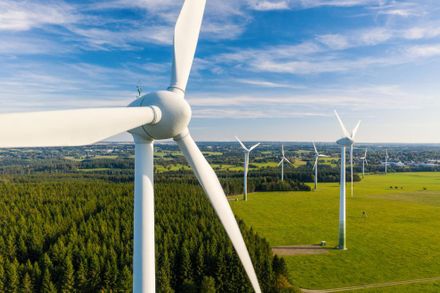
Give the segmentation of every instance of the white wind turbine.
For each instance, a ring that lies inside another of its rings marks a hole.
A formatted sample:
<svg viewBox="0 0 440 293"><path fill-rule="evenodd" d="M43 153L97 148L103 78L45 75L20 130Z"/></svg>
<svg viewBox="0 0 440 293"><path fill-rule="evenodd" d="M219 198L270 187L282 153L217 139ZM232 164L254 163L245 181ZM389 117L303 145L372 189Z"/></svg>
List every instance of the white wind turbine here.
<svg viewBox="0 0 440 293"><path fill-rule="evenodd" d="M91 144L128 130L133 135L135 143L135 179L134 202L133 283L133 292L155 293L155 288L154 190L153 175L153 140L173 138L176 142L190 165L219 217L241 261L255 291L261 292L260 287L249 254L233 213L217 177L192 138L188 129L191 118L191 109L185 98L185 91L196 49L205 7L206 0L186 0L175 25L173 60L171 82L167 90L154 92L140 97L127 107L86 109L59 111L7 114L0 115L0 148L37 147L76 146Z"/></svg>
<svg viewBox="0 0 440 293"><path fill-rule="evenodd" d="M244 151L244 158L245 156L244 165L244 200L247 201L247 177L249 161L249 156L251 151L260 145L260 143L258 143L254 145L248 149L240 140L238 137L235 137L236 139L240 144Z"/></svg>
<svg viewBox="0 0 440 293"><path fill-rule="evenodd" d="M313 141L313 145L315 153L315 162L313 168L314 172L315 170L314 183L314 190L317 190L317 186L318 170L318 164L319 158L324 157L330 157L326 155L324 155L319 153L314 142Z"/></svg>
<svg viewBox="0 0 440 293"><path fill-rule="evenodd" d="M285 156L284 148L282 144L281 146L281 151L282 157L281 155L281 160L278 165L279 167L281 164L281 181L285 180L284 179L284 162L286 162L290 164L292 164Z"/></svg>
<svg viewBox="0 0 440 293"><path fill-rule="evenodd" d="M362 160L362 177L364 177L365 173L365 165L368 165L367 156L367 149L368 151L367 147L365 150L364 157L363 155L360 159Z"/></svg>
<svg viewBox="0 0 440 293"><path fill-rule="evenodd" d="M386 148L385 153L386 153L385 156L385 174L387 174L388 161L389 157L387 150Z"/></svg>
<svg viewBox="0 0 440 293"><path fill-rule="evenodd" d="M351 133L348 132L345 126L339 116L335 110L335 114L338 120L342 130L344 136L335 143L341 146L341 151L340 190L340 199L339 222L339 249L346 250L346 166L345 168L346 160L345 156L346 154L346 148L351 147L354 143L355 137L359 127L361 121L359 121Z"/></svg>

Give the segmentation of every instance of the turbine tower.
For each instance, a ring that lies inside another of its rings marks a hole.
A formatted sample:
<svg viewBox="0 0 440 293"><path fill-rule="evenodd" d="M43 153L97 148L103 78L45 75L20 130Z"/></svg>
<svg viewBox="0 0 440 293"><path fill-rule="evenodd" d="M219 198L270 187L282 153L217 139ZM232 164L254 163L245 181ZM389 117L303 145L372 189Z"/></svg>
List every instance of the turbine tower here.
<svg viewBox="0 0 440 293"><path fill-rule="evenodd" d="M365 165L368 165L367 156L367 147L365 150L364 156L360 158L362 161L362 176L364 179L365 171Z"/></svg>
<svg viewBox="0 0 440 293"><path fill-rule="evenodd" d="M281 146L281 151L282 157L281 155L281 160L278 165L279 167L281 164L281 181L285 180L284 179L284 162L286 162L290 164L292 164L285 156L284 148L282 144Z"/></svg>
<svg viewBox="0 0 440 293"><path fill-rule="evenodd" d="M244 151L244 155L245 159L244 160L244 200L247 201L247 179L249 160L249 156L251 151L260 145L260 143L258 143L254 145L248 149L241 141L238 137L235 137L236 139L240 144Z"/></svg>
<svg viewBox="0 0 440 293"><path fill-rule="evenodd" d="M324 155L319 153L314 142L312 142L313 144L314 149L315 153L315 162L313 168L314 172L315 170L314 179L314 190L317 190L318 174L318 162L320 157L330 157L326 155Z"/></svg>
<svg viewBox="0 0 440 293"><path fill-rule="evenodd" d="M338 120L343 133L343 137L335 142L341 146L341 154L340 187L340 198L339 221L339 241L338 248L342 250L346 250L346 166L345 168L346 160L345 156L346 154L346 148L352 146L361 121L358 122L356 126L351 133L348 132L345 126L339 116L335 110L335 114Z"/></svg>
<svg viewBox="0 0 440 293"><path fill-rule="evenodd" d="M386 148L385 153L386 151L385 158L385 174L387 174L388 161L389 157L387 150Z"/></svg>
<svg viewBox="0 0 440 293"><path fill-rule="evenodd" d="M193 170L225 229L242 263L255 292L261 293L261 290L249 254L239 228L217 176L197 146L188 129L191 118L191 109L185 98L185 92L196 49L205 8L206 0L185 0L175 27L171 81L167 90L154 92L140 97L127 107L71 110L27 113L5 114L0 115L0 148L80 146L94 143L126 131L133 135L135 144L134 232L133 251L133 292L152 293L156 292L155 267L155 259L153 149L153 141L172 138L178 145Z"/></svg>

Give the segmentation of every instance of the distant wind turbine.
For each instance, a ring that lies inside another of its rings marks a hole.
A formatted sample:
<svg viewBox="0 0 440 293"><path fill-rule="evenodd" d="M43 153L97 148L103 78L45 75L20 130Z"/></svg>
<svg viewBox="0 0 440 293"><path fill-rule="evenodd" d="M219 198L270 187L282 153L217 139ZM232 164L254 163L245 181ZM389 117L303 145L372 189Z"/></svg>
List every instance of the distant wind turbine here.
<svg viewBox="0 0 440 293"><path fill-rule="evenodd" d="M361 121L358 122L356 126L351 133L348 132L345 126L339 116L335 110L335 114L338 120L342 130L344 136L335 143L341 146L341 156L340 192L340 199L339 222L339 243L338 248L344 250L346 249L346 166L346 157L345 159L346 152L346 148L352 146Z"/></svg>
<svg viewBox="0 0 440 293"><path fill-rule="evenodd" d="M244 200L247 201L247 177L249 161L249 155L251 151L260 145L260 143L258 143L254 145L248 149L241 141L238 137L235 137L238 142L239 142L241 146L244 150L244 154L245 158L244 163Z"/></svg>
<svg viewBox="0 0 440 293"><path fill-rule="evenodd" d="M385 174L387 174L387 169L389 156L386 148L385 153L386 151L385 158Z"/></svg>
<svg viewBox="0 0 440 293"><path fill-rule="evenodd" d="M313 145L315 153L315 162L313 168L315 172L314 181L314 190L317 190L318 174L318 162L320 157L330 157L326 155L324 155L319 153L314 142L313 141Z"/></svg>
<svg viewBox="0 0 440 293"><path fill-rule="evenodd" d="M365 149L365 151L364 156L360 158L362 161L362 177L364 177L365 173L365 165L368 165L367 156L367 149Z"/></svg>
<svg viewBox="0 0 440 293"><path fill-rule="evenodd" d="M282 144L281 146L281 151L282 157L281 155L281 160L278 165L279 167L281 164L281 181L285 180L284 179L284 162L286 162L290 164L292 164L285 156L284 148Z"/></svg>

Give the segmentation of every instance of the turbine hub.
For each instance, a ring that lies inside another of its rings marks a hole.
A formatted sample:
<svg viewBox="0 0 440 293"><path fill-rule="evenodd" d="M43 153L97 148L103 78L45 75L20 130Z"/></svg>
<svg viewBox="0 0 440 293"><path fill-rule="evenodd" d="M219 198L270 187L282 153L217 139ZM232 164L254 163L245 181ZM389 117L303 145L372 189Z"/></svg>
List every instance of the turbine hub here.
<svg viewBox="0 0 440 293"><path fill-rule="evenodd" d="M343 146L349 147L350 146L354 143L354 139L353 141L352 139L348 137L344 137L336 141L337 144Z"/></svg>
<svg viewBox="0 0 440 293"><path fill-rule="evenodd" d="M129 105L129 107L156 107L160 109L161 116L157 123L139 127L130 131L130 133L140 136L147 139L168 139L173 138L182 133L188 126L191 119L191 109L189 105L183 97L183 95L175 92L167 91L159 91L157 92L150 93L139 98Z"/></svg>

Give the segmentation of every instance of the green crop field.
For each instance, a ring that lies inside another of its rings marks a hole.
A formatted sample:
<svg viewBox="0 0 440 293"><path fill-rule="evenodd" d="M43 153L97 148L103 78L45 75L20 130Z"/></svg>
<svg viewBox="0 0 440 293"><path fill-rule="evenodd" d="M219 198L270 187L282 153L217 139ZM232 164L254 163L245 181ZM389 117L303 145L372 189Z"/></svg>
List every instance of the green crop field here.
<svg viewBox="0 0 440 293"><path fill-rule="evenodd" d="M347 192L347 251L331 249L328 254L293 256L286 257L292 280L300 287L316 289L341 287L384 282L398 281L440 276L440 173L399 173L384 175L369 175L361 182L355 184L355 196L351 198L348 185ZM338 230L339 184L319 184L317 192L274 192L250 194L248 202L239 201L231 203L235 213L258 232L269 240L272 246L289 245L316 244L323 240L327 241L329 247L336 247ZM439 282L435 283L399 286L400 292L439 292ZM365 292L395 292L392 287L387 289L370 289ZM361 216L364 210L368 217Z"/></svg>

